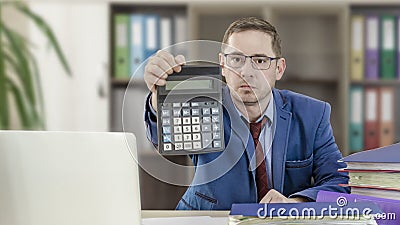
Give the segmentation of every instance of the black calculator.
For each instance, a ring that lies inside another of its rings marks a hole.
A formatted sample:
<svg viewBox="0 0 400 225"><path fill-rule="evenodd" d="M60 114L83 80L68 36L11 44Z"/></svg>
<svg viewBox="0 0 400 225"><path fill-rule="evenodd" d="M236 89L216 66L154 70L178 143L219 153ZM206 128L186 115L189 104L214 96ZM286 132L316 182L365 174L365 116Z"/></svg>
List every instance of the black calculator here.
<svg viewBox="0 0 400 225"><path fill-rule="evenodd" d="M158 143L158 149L161 155L179 155L196 154L220 151L224 150L224 136L222 98L222 78L220 66L182 66L182 70L178 73L174 73L168 76L165 86L158 86L157 91L158 109L157 113Z"/></svg>

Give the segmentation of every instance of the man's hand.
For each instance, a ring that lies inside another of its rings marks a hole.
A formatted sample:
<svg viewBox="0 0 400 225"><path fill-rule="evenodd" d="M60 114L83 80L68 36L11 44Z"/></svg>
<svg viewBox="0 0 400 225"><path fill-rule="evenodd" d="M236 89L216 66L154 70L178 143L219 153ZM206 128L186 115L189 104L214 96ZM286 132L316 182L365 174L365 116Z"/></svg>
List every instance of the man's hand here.
<svg viewBox="0 0 400 225"><path fill-rule="evenodd" d="M290 203L303 202L307 202L307 199L299 197L295 198L287 198L277 191L273 189L271 189L262 199L260 202L261 203Z"/></svg>
<svg viewBox="0 0 400 225"><path fill-rule="evenodd" d="M149 59L144 72L144 79L146 84L148 88L152 93L152 105L155 110L157 110L156 93L156 86L165 86L167 77L174 72L181 72L181 66L184 64L185 60L184 56L178 55L175 57L168 52L159 50L156 54Z"/></svg>

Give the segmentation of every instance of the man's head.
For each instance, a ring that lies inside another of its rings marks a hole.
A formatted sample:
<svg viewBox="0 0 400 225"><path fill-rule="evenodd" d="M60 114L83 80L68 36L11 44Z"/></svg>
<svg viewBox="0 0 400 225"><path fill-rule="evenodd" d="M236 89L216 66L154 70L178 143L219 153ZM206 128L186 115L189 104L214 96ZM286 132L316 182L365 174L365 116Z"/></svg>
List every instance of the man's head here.
<svg viewBox="0 0 400 225"><path fill-rule="evenodd" d="M222 73L231 91L231 94L235 103L242 102L247 106L258 105L266 106L269 101L271 94L271 90L275 85L275 81L281 79L286 67L286 63L284 58L282 58L281 47L281 40L274 27L266 21L261 19L251 17L249 18L243 18L236 21L231 24L225 33L223 40L222 52L219 56L220 62L223 68Z"/></svg>
<svg viewBox="0 0 400 225"><path fill-rule="evenodd" d="M281 46L281 40L274 26L272 25L268 22L264 20L254 17L245 17L247 18L242 18L235 21L228 27L225 33L222 41L224 44L228 44L228 40L233 33L238 33L244 31L252 30L255 31L259 31L270 35L271 39L272 50L273 50L277 58L278 57L282 57ZM223 50L225 45L222 46Z"/></svg>

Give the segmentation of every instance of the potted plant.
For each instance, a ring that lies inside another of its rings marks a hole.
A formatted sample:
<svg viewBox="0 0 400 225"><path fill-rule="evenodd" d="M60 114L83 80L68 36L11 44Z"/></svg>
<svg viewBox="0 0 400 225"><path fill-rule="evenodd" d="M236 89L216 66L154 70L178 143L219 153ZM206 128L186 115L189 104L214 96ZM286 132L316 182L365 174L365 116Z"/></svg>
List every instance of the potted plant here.
<svg viewBox="0 0 400 225"><path fill-rule="evenodd" d="M20 34L5 24L2 18L0 18L0 115L0 129L10 129L10 107L14 101L18 113L17 117L21 125L21 129L45 129L45 125L43 99L40 81L40 73L36 59L31 50L32 44ZM21 13L34 23L47 39L51 48L55 51L57 56L68 75L71 75L71 71L65 57L53 32L44 19L29 9L27 5L20 1L13 1L11 2L0 2L0 11L6 7L14 7L20 13Z"/></svg>

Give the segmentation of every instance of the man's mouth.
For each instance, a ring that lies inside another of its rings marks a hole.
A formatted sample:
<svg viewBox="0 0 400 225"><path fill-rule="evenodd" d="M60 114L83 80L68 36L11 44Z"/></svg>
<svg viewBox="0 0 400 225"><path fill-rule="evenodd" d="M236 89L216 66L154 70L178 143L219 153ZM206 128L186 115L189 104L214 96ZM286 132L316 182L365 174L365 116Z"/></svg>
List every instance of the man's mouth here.
<svg viewBox="0 0 400 225"><path fill-rule="evenodd" d="M244 84L240 86L240 88L251 89L255 88L256 87L246 84Z"/></svg>

